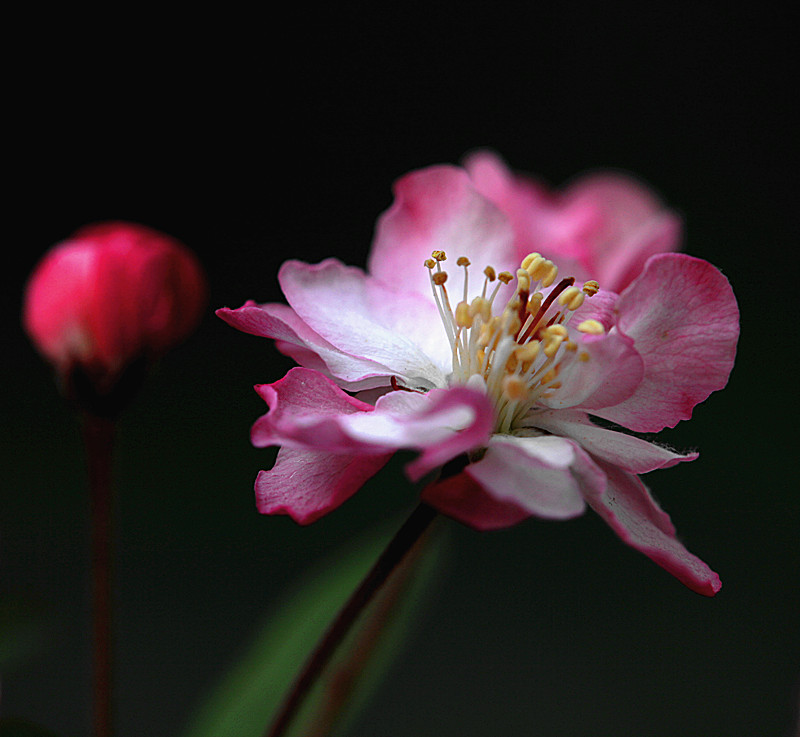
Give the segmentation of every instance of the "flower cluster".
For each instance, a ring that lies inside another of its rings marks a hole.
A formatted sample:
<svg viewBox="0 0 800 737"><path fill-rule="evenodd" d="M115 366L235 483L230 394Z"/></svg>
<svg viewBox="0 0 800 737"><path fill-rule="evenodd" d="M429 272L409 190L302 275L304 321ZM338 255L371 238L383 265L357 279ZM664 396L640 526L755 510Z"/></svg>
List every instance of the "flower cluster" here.
<svg viewBox="0 0 800 737"><path fill-rule="evenodd" d="M259 473L256 483L257 506L263 513L285 513L307 524L342 504L400 448L420 451L406 470L415 482L444 466L446 471L424 488L422 499L442 512L479 529L501 528L533 516L564 520L592 507L625 542L640 550L695 591L712 596L720 587L718 576L679 543L672 525L638 475L698 457L696 453L680 454L612 427L651 434L690 417L694 406L725 385L733 364L738 333L738 309L727 279L707 262L676 252L681 223L641 185L622 175L594 175L557 194L512 173L493 154L479 153L463 167L437 166L407 174L395 184L395 203L380 217L366 272L332 258L315 265L288 260L278 272L288 305L247 303L238 309L220 309L217 314L239 330L275 339L278 349L301 364L277 382L255 387L270 409L252 428L255 446L281 446L273 469Z"/></svg>

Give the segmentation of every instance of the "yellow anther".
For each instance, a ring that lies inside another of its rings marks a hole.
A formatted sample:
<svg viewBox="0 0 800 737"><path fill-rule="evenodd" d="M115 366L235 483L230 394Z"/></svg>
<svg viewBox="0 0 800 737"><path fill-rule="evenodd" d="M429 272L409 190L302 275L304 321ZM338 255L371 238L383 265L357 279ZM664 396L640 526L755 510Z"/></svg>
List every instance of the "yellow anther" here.
<svg viewBox="0 0 800 737"><path fill-rule="evenodd" d="M568 340L565 345L565 349L568 351L573 352L577 350L577 343L571 340Z"/></svg>
<svg viewBox="0 0 800 737"><path fill-rule="evenodd" d="M547 274L541 281L543 287L547 287L553 284L558 274L558 268L552 262L548 262L549 266L549 270Z"/></svg>
<svg viewBox="0 0 800 737"><path fill-rule="evenodd" d="M470 313L470 307L466 302L462 301L457 304L455 311L455 318L457 326L463 328L471 328L473 323L473 317Z"/></svg>
<svg viewBox="0 0 800 737"><path fill-rule="evenodd" d="M568 307L571 311L575 311L581 307L585 300L586 295L581 292L576 295L574 299L569 303Z"/></svg>
<svg viewBox="0 0 800 737"><path fill-rule="evenodd" d="M555 324L547 327L542 330L543 337L548 338L559 338L563 339L567 338L568 334L567 328L563 325L559 324Z"/></svg>
<svg viewBox="0 0 800 737"><path fill-rule="evenodd" d="M527 312L535 315L538 311L542 303L544 298L542 292L537 292L530 296L528 302L526 306Z"/></svg>
<svg viewBox="0 0 800 737"><path fill-rule="evenodd" d="M589 361L590 359L590 355L586 352L581 352L578 356L578 360L579 360L584 363Z"/></svg>
<svg viewBox="0 0 800 737"><path fill-rule="evenodd" d="M587 296L591 297L595 295L599 290L599 285L597 281L593 280L589 280L583 284L583 291Z"/></svg>
<svg viewBox="0 0 800 737"><path fill-rule="evenodd" d="M537 254L530 254L535 257L531 259L526 268L532 279L539 281L548 275L552 269L553 262Z"/></svg>
<svg viewBox="0 0 800 737"><path fill-rule="evenodd" d="M504 332L509 335L513 335L518 332L522 325L518 314L519 300L515 300L509 303L508 308L504 311L502 323ZM516 306L512 303L517 302Z"/></svg>
<svg viewBox="0 0 800 737"><path fill-rule="evenodd" d="M572 286L564 290L559 296L558 301L562 306L566 306L568 310L575 311L583 304L586 295L582 291L576 287Z"/></svg>
<svg viewBox="0 0 800 737"><path fill-rule="evenodd" d="M481 347L487 347L493 338L499 324L499 319L496 315L488 321L483 323L481 327L478 340L478 345Z"/></svg>
<svg viewBox="0 0 800 737"><path fill-rule="evenodd" d="M447 280L448 276L447 272L441 271L433 274L432 277L434 284L438 286L442 286Z"/></svg>
<svg viewBox="0 0 800 737"><path fill-rule="evenodd" d="M538 355L541 345L538 340L535 340L515 348L514 353L519 361L523 363L535 360Z"/></svg>
<svg viewBox="0 0 800 737"><path fill-rule="evenodd" d="M603 334L605 330L604 326L598 321L594 319L587 319L578 324L577 330L583 333L593 334L596 335Z"/></svg>
<svg viewBox="0 0 800 737"><path fill-rule="evenodd" d="M484 323L488 322L491 318L491 305L487 299L478 296L474 298L470 306L470 313L472 317L480 315L481 318Z"/></svg>
<svg viewBox="0 0 800 737"><path fill-rule="evenodd" d="M543 376L541 380L541 384L544 385L550 384L552 382L557 378L558 372L557 368L552 369Z"/></svg>
<svg viewBox="0 0 800 737"><path fill-rule="evenodd" d="M530 285L530 276L526 270L522 269L518 269L516 275L518 283L518 291L529 291Z"/></svg>
<svg viewBox="0 0 800 737"><path fill-rule="evenodd" d="M489 281L490 282L494 282L497 277L496 273L494 268L490 266L486 266L483 272Z"/></svg>
<svg viewBox="0 0 800 737"><path fill-rule="evenodd" d="M498 274L497 277L500 281L506 284L510 283L514 278L511 273L507 271L503 271Z"/></svg>
<svg viewBox="0 0 800 737"><path fill-rule="evenodd" d="M520 401L527 398L527 388L525 382L518 376L513 375L511 376L507 376L503 381L503 392L506 397L507 398L513 401Z"/></svg>
<svg viewBox="0 0 800 737"><path fill-rule="evenodd" d="M429 258L424 261L424 266L429 269L433 269L436 265L436 261L431 258Z"/></svg>
<svg viewBox="0 0 800 737"><path fill-rule="evenodd" d="M521 269L529 270L529 267L535 259L540 259L541 257L539 253L534 252L529 254L522 260L521 265Z"/></svg>
<svg viewBox="0 0 800 737"><path fill-rule="evenodd" d="M442 250L434 250L431 255L433 259L439 262L447 260L446 253Z"/></svg>
<svg viewBox="0 0 800 737"><path fill-rule="evenodd" d="M463 266L467 267L471 265L471 263L467 257L463 256L462 256L457 259L457 262L456 262L458 266Z"/></svg>
<svg viewBox="0 0 800 737"><path fill-rule="evenodd" d="M563 306L569 305L576 296L582 294L580 290L576 287L572 286L566 289L559 295L558 300L559 304Z"/></svg>
<svg viewBox="0 0 800 737"><path fill-rule="evenodd" d="M553 337L545 340L544 347L544 354L549 358L553 357L560 347L563 341L563 339L559 337Z"/></svg>

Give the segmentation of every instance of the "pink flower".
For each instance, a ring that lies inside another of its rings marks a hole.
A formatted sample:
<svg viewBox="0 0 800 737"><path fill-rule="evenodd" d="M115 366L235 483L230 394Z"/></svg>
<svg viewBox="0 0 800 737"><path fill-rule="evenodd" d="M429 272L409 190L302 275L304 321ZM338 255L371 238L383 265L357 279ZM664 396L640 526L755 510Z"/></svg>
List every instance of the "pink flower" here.
<svg viewBox="0 0 800 737"><path fill-rule="evenodd" d="M56 368L61 377L68 383L78 374L100 395L109 394L132 364L157 357L189 334L199 321L206 298L205 280L198 262L190 251L175 239L141 225L119 222L86 226L48 252L36 267L27 286L23 310L23 324L36 347Z"/></svg>
<svg viewBox="0 0 800 737"><path fill-rule="evenodd" d="M649 189L630 176L614 172L600 172L579 178L562 192L552 192L543 183L512 173L498 156L488 151L479 151L468 157L465 166L477 190L496 205L508 218L513 228L515 248L520 259L530 252L537 251L546 254L577 279L596 279L608 290L620 292L641 272L648 258L658 253L680 250L681 222L678 216L666 208Z"/></svg>
<svg viewBox="0 0 800 737"><path fill-rule="evenodd" d="M696 453L680 454L595 422L595 417L638 432L654 432L690 417L693 407L728 382L738 335L738 309L726 277L707 262L681 254L655 254L620 295L562 276L556 263L535 252L520 260L513 220L481 193L466 170L440 165L409 174L396 183L394 204L379 220L367 273L331 258L315 266L288 260L278 274L288 305L248 303L236 310L220 309L217 314L239 330L276 339L278 348L301 364L280 381L256 388L270 409L252 428L255 446L281 446L274 469L260 473L256 482L257 505L262 513L285 513L306 524L342 504L400 448L420 451L406 469L413 481L443 466L442 477L424 487L423 499L439 510L478 529L500 528L534 515L561 520L581 514L587 505L596 510L623 540L646 554L694 590L710 596L720 588L719 578L676 539L674 527L637 476L698 457Z"/></svg>

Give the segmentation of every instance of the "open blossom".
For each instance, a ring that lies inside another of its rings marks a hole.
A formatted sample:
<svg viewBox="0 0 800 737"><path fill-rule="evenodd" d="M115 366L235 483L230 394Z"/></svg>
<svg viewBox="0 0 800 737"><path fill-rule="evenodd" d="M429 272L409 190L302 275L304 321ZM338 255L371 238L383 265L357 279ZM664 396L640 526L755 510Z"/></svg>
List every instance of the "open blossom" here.
<svg viewBox="0 0 800 737"><path fill-rule="evenodd" d="M481 530L508 526L533 515L553 519L571 518L592 506L625 542L639 549L694 590L710 596L720 587L718 576L676 540L674 527L637 476L698 457L696 453L680 454L606 426L610 423L637 432L655 432L690 417L693 407L728 381L738 335L738 309L727 279L707 262L678 253L652 255L621 294L605 290L594 280L577 280L546 254L534 252L520 258L513 219L480 191L471 175L457 167L438 166L408 174L396 183L394 205L380 218L366 273L332 258L314 266L288 260L278 275L288 305L248 303L238 309L219 309L221 318L243 331L275 339L278 348L301 364L278 382L256 387L270 410L253 425L252 440L258 447L281 446L273 469L259 473L256 483L257 505L263 513L287 513L300 523L309 523L344 502L400 448L420 451L406 469L412 481L444 467L441 477L425 486L422 499L442 512Z"/></svg>
<svg viewBox="0 0 800 737"><path fill-rule="evenodd" d="M181 243L167 235L141 225L123 222L109 222L85 226L46 253L35 269L26 288L23 310L23 323L33 343L56 368L67 384L80 375L82 383L98 396L109 395L132 364L157 357L184 338L198 325L206 299L205 278L195 256Z"/></svg>

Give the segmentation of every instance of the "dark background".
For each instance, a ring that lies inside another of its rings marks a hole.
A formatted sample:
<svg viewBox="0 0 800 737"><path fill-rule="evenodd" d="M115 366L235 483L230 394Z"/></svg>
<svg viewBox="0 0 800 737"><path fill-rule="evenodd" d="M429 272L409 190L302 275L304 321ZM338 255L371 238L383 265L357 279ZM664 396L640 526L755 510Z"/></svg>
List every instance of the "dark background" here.
<svg viewBox="0 0 800 737"><path fill-rule="evenodd" d="M0 592L4 616L25 610L40 626L37 652L2 675L2 715L32 719L64 735L88 735L89 672L87 510L78 424L17 324L24 279L44 251L83 223L112 218L136 220L173 234L196 250L210 276L210 309L196 335L164 359L121 424L118 451L117 701L120 737L178 734L190 712L238 653L281 591L330 551L414 504L397 462L342 508L309 528L255 513L251 483L275 453L249 447L248 428L264 407L250 387L280 378L290 365L267 341L237 333L212 316L213 307L279 299L275 271L286 257L315 261L330 255L364 266L376 217L391 203L390 182L409 170L439 162L456 163L472 148L492 146L516 169L535 172L557 186L586 169L610 167L631 171L651 184L685 219L686 250L719 266L732 282L743 314L739 356L729 386L663 439L681 448L700 448L700 460L647 478L690 549L720 573L724 588L714 600L697 596L621 542L592 514L563 524L533 520L508 531L479 534L453 523L450 560L407 647L353 732L367 737L518 735L742 736L795 734L800 671L796 393L797 120L788 114L796 94L793 23L759 8L713 12L667 6L633 11L562 3L557 14L412 10L397 7L376 15L352 10L264 20L248 12L168 18L162 13L25 20L15 26L7 111L8 249L4 277L3 491L0 512Z"/></svg>

